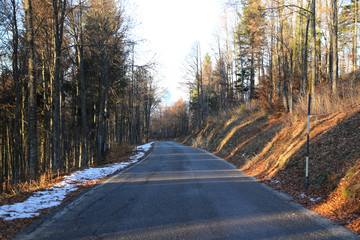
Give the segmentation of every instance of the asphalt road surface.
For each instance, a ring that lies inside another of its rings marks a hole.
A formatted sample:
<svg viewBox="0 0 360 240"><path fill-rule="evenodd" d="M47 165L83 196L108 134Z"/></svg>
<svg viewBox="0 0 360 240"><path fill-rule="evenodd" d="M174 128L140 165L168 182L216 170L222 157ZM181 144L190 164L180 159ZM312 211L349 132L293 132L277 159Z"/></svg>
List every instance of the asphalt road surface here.
<svg viewBox="0 0 360 240"><path fill-rule="evenodd" d="M151 154L140 163L92 188L59 208L15 236L14 239L139 239L242 239L246 240L271 239L360 239L343 227L331 224L328 220L313 213L292 202L290 198L273 191L237 170L234 166L203 150L189 147L173 142L157 142Z"/></svg>

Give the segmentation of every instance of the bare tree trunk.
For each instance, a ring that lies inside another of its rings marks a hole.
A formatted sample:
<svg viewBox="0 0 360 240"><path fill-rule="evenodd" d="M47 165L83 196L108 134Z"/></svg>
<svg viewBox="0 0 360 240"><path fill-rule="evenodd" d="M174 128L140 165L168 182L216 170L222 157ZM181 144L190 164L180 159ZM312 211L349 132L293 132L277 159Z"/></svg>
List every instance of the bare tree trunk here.
<svg viewBox="0 0 360 240"><path fill-rule="evenodd" d="M308 34L310 19L308 16L305 30L304 43L302 58L302 74L301 91L300 91L303 96L305 96L306 92L306 88L307 84L306 80L307 78L307 72L308 66L307 68L308 58Z"/></svg>
<svg viewBox="0 0 360 240"><path fill-rule="evenodd" d="M200 101L200 82L198 70L197 71L196 75L197 81L197 126L199 130L201 127L201 118L200 103L201 99Z"/></svg>
<svg viewBox="0 0 360 240"><path fill-rule="evenodd" d="M21 146L20 135L20 105L22 96L21 95L21 84L19 77L19 72L18 63L19 65L18 56L18 51L19 41L17 21L16 10L17 5L15 0L12 0L12 14L13 36L13 42L12 40L13 48L13 56L12 60L13 72L13 76L15 83L15 110L14 129L14 133L15 137L14 142L14 167L13 176L15 185L16 185L19 177L20 157Z"/></svg>
<svg viewBox="0 0 360 240"><path fill-rule="evenodd" d="M252 99L254 98L255 82L255 59L254 48L252 45L251 54L251 60L250 77L250 86L249 103L251 104Z"/></svg>
<svg viewBox="0 0 360 240"><path fill-rule="evenodd" d="M355 1L354 4L355 4L354 9L355 20L354 25L354 29L353 46L353 75L352 86L354 86L354 85L356 81L357 73L356 75L357 63L357 34L358 26L357 28L358 20L357 0L353 0ZM353 87L351 88L353 89Z"/></svg>
<svg viewBox="0 0 360 240"><path fill-rule="evenodd" d="M28 52L28 85L29 93L28 100L29 104L28 113L28 143L29 151L28 162L29 174L31 179L37 179L38 175L38 155L37 132L37 121L36 106L37 108L36 99L36 84L37 84L35 76L35 59L34 42L33 25L32 4L32 0L25 0L24 4L25 14L26 43L27 48Z"/></svg>
<svg viewBox="0 0 360 240"><path fill-rule="evenodd" d="M4 175L3 172L4 172L3 170L5 161L4 146L6 144L1 144L0 147L0 159L2 164L2 168L0 172L0 192L3 192ZM0 136L1 141L4 142L4 135L6 134L3 134L2 131L0 131L1 135ZM3 117L2 114L0 116ZM1 125L0 128L1 129Z"/></svg>
<svg viewBox="0 0 360 240"><path fill-rule="evenodd" d="M273 59L274 41L274 30L273 23L269 23L271 24L270 39L270 45L269 62L269 69L268 67L270 82L270 86L269 101L272 108L273 105L273 100L274 90L275 90L273 86L276 84L274 84L273 69ZM273 14L273 10L272 13L272 18L274 18Z"/></svg>
<svg viewBox="0 0 360 240"><path fill-rule="evenodd" d="M87 140L87 124L86 103L86 89L85 85L84 68L83 55L84 57L83 50L83 45L80 46L79 62L80 70L79 68L80 78L81 98L81 121L82 125L81 132L81 167L82 167L86 166L88 161ZM81 44L83 44L82 40L81 39Z"/></svg>
<svg viewBox="0 0 360 240"><path fill-rule="evenodd" d="M205 123L204 108L204 100L203 91L204 93L203 86L203 80L202 71L201 69L200 76L200 88L201 94L200 92L201 97L200 95L201 101L201 121L203 125ZM202 64L200 63L201 68L202 68Z"/></svg>
<svg viewBox="0 0 360 240"><path fill-rule="evenodd" d="M74 133L73 138L74 136L73 142L74 150L73 148L74 154L74 163L73 167L77 168L75 169L79 168L80 157L79 154L79 147L80 143L79 136L79 120L78 116L79 96L79 90L78 83L76 83L73 90L73 115L74 129Z"/></svg>
<svg viewBox="0 0 360 240"><path fill-rule="evenodd" d="M311 17L312 39L311 37L312 43L312 51L311 49L312 55L312 72L312 84L311 91L312 89L312 94L315 94L315 84L317 80L316 75L316 62L317 64L316 57L316 16L316 8L315 10L316 4L316 0L312 0L311 11L312 12Z"/></svg>
<svg viewBox="0 0 360 240"><path fill-rule="evenodd" d="M327 45L327 70L326 68L327 74L327 81L330 83L332 80L332 66L333 68L332 59L333 61L332 52L332 48L331 33L328 33L328 40L329 38Z"/></svg>
<svg viewBox="0 0 360 240"><path fill-rule="evenodd" d="M293 94L294 76L294 68L293 51L294 51L296 46L295 41L295 39L293 39L294 43L293 49L291 49L290 56L290 74L289 89L288 93L289 97L289 108L290 114L293 114Z"/></svg>
<svg viewBox="0 0 360 240"><path fill-rule="evenodd" d="M278 54L277 58L278 62L277 61L278 69L278 73L276 85L276 92L277 100L281 101L280 100L281 86L282 80L282 76L283 78L282 73L283 73L282 68L283 67L281 61L280 51L278 50L277 53ZM280 48L276 48L278 49Z"/></svg>
<svg viewBox="0 0 360 240"><path fill-rule="evenodd" d="M21 117L21 137L22 149L20 159L20 169L19 174L20 179L25 179L27 172L27 160L26 162L27 154L26 156L27 152L28 144L26 144L26 130L25 123L26 113L25 109L26 101L25 84L22 84L21 88L22 94L21 105L21 109L20 113Z"/></svg>
<svg viewBox="0 0 360 240"><path fill-rule="evenodd" d="M80 1L79 6L79 20L73 28L76 43L77 55L78 72L79 76L80 89L81 101L80 99L81 111L81 160L79 163L80 167L83 167L87 165L88 158L87 143L87 125L86 102L86 88L85 84L84 63L84 52L83 29L83 10L82 1ZM78 29L78 34L75 29Z"/></svg>
<svg viewBox="0 0 360 240"><path fill-rule="evenodd" d="M62 136L61 132L61 91L60 69L61 63L61 51L63 36L63 29L64 25L66 4L66 0L53 0L54 28L55 28L54 37L55 46L54 53L54 88L55 94L54 103L55 107L54 112L54 158L54 164L53 166L55 171L59 170L62 166L62 162L61 153L62 155L61 140Z"/></svg>
<svg viewBox="0 0 360 240"><path fill-rule="evenodd" d="M288 59L287 58L287 54L285 53L284 44L284 35L283 30L284 28L282 18L280 21L280 34L281 48L280 46L281 54L281 59L279 56L279 65L281 65L281 75L279 72L279 74L281 77L281 92L283 104L285 111L289 111L288 96L287 81L286 83L288 70L287 63ZM282 63L280 63L280 60L282 59Z"/></svg>
<svg viewBox="0 0 360 240"><path fill-rule="evenodd" d="M243 59L241 57L242 51L242 47L240 39L240 35L239 38L239 54L240 70L240 89L241 87L240 92L240 102L245 102L244 89L244 76L243 71L244 73L243 64ZM271 66L271 61L270 64Z"/></svg>
<svg viewBox="0 0 360 240"><path fill-rule="evenodd" d="M55 64L54 85L54 89L55 93L54 102L55 107L54 110L54 118L53 122L54 126L54 157L53 170L58 171L61 165L61 125L60 114L61 110L60 99L60 91L59 66L59 58L56 53L56 50L55 52Z"/></svg>
<svg viewBox="0 0 360 240"><path fill-rule="evenodd" d="M331 13L332 11L332 29L331 33L332 53L332 62L331 60L332 68L332 75L331 73L332 80L331 85L332 93L335 94L337 93L337 89L338 69L338 4L337 0L332 0Z"/></svg>
<svg viewBox="0 0 360 240"><path fill-rule="evenodd" d="M108 70L109 66L109 60L107 51L105 50L104 54L105 56L103 60L103 71L101 74L99 85L99 99L98 120L97 134L96 145L96 160L98 164L102 159L104 155L105 131L105 110L106 96L108 88L109 76Z"/></svg>
<svg viewBox="0 0 360 240"><path fill-rule="evenodd" d="M43 51L41 55L42 67L42 75L43 95L43 100L44 104L43 109L44 113L43 122L42 136L41 145L41 154L42 152L41 162L42 172L45 172L47 168L46 164L48 159L47 158L48 151L47 144L48 140L49 142L48 125L48 103L47 105L48 97L48 93L47 91L48 87L48 83L46 78L46 74L45 59L44 53Z"/></svg>
<svg viewBox="0 0 360 240"><path fill-rule="evenodd" d="M9 175L10 162L11 162L9 158L8 143L9 138L8 131L8 120L6 115L2 118L4 119L4 123L3 134L2 132L3 137L2 144L4 148L3 152L4 160L2 163L3 164L3 168L5 181L5 191L8 191L9 180L10 174Z"/></svg>
<svg viewBox="0 0 360 240"><path fill-rule="evenodd" d="M261 61L260 57L261 53L260 50L257 54L257 71L258 81L258 85L259 87L262 82L261 68L262 64L261 66Z"/></svg>

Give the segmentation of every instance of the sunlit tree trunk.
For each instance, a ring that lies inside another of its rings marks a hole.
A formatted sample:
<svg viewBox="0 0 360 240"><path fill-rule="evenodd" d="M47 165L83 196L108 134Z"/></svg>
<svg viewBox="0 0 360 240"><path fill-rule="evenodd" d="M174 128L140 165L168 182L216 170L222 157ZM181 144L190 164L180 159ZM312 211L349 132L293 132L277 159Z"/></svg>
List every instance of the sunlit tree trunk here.
<svg viewBox="0 0 360 240"><path fill-rule="evenodd" d="M312 46L311 53L312 58L311 62L312 82L312 94L315 94L315 83L317 82L316 67L317 63L316 56L316 7L316 0L312 0L311 11L311 28L312 32L311 37Z"/></svg>
<svg viewBox="0 0 360 240"><path fill-rule="evenodd" d="M331 62L332 66L331 71L332 69L331 79L332 77L331 85L331 89L333 94L337 94L337 89L338 69L338 4L337 0L332 0L331 10L332 16L331 38L332 50L332 60Z"/></svg>
<svg viewBox="0 0 360 240"><path fill-rule="evenodd" d="M357 0L354 0L354 19L355 17L354 21L353 46L353 76L352 85L354 86L356 80L357 74L356 75L357 63L357 37L358 26L357 28L358 20L358 12L357 8L358 8L357 4Z"/></svg>

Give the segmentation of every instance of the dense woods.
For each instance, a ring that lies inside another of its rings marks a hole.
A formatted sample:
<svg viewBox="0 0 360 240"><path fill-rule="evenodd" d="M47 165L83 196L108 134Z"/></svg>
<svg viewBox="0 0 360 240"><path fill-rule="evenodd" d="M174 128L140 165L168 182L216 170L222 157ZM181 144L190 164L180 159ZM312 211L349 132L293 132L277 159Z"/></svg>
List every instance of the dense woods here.
<svg viewBox="0 0 360 240"><path fill-rule="evenodd" d="M265 111L280 111L293 113L296 104L306 101L310 72L312 76L312 96L328 97L330 107L334 101L354 101L358 82L358 29L359 5L357 0L303 0L299 1L285 0L224 0L227 12L223 22L224 27L215 38L211 53L201 52L201 42L195 42L184 64L184 80L189 89L189 103L181 99L172 106L161 105L152 113L157 101L155 91L153 64L139 66L135 64L137 42L131 34L134 25L126 4L119 0L23 0L5 0L0 2L0 80L0 192L20 182L36 180L42 177L100 163L111 147L127 143L133 144L154 139L170 138L184 135L205 125L210 117L234 107L260 105ZM342 81L343 76L351 74L350 80Z"/></svg>
<svg viewBox="0 0 360 240"><path fill-rule="evenodd" d="M358 1L354 0L338 2L337 0L303 0L299 1L285 0L278 1L268 0L230 0L226 2L227 12L234 13L235 18L226 18L223 29L214 42L213 53L201 53L201 43L196 42L185 60L185 78L190 90L189 116L191 129L198 129L207 124L207 117L237 106L246 105L250 107L255 103L267 111L280 111L293 113L295 105L308 100L305 97L309 88L308 84L310 72L312 76L312 95L319 98L326 96L330 105L335 101L354 102L358 93L355 86L358 80L358 61L357 52L359 6ZM345 75L352 74L351 81L341 81Z"/></svg>
<svg viewBox="0 0 360 240"><path fill-rule="evenodd" d="M8 190L19 182L34 180L75 169L100 163L111 147L126 143L134 144L147 141L150 133L150 115L155 103L155 92L154 79L151 62L145 66L138 66L134 64L136 42L131 36L133 21L127 13L127 5L122 2L113 0L53 0L49 1L37 0L5 0L0 2L0 55L0 188L0 192Z"/></svg>
<svg viewBox="0 0 360 240"><path fill-rule="evenodd" d="M159 104L155 110L152 116L152 124L150 129L151 131L151 138L157 140L173 138L181 136L184 136L189 133L189 123L188 104L182 99L177 100L171 107L166 104Z"/></svg>

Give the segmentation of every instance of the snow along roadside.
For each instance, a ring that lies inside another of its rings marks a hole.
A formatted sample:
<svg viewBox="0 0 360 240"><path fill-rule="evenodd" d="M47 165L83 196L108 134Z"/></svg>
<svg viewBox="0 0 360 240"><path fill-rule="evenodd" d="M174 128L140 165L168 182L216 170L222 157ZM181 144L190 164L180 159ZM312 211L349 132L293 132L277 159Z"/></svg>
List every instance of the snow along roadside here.
<svg viewBox="0 0 360 240"><path fill-rule="evenodd" d="M29 197L26 201L9 205L0 206L0 218L7 220L12 220L20 218L29 218L37 216L41 214L39 211L46 208L54 207L60 205L65 198L67 194L78 189L79 186L87 182L94 182L139 161L150 149L153 143L153 142L136 147L139 152L135 155L130 157L130 162L125 162L112 164L101 168L90 168L75 172L70 175L65 176L63 180L52 187L46 189L46 190L34 192L33 196Z"/></svg>

